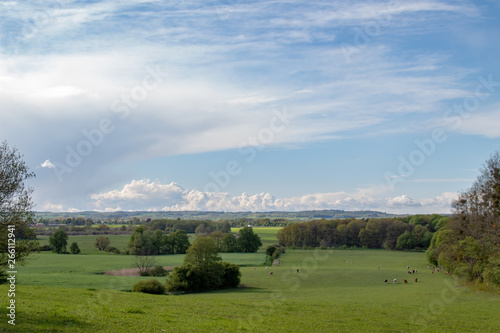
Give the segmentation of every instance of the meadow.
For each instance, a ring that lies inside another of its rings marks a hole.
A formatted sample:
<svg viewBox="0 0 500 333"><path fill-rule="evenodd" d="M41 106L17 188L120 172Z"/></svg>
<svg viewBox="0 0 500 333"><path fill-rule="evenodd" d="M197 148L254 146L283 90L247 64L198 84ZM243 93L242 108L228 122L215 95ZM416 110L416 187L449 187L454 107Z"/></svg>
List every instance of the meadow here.
<svg viewBox="0 0 500 333"><path fill-rule="evenodd" d="M16 289L16 327L7 324L6 297L2 297L0 331L14 332L500 332L500 296L471 290L458 284L454 279L443 272L432 274L427 265L424 254L375 250L321 250L287 249L280 259L280 266L263 267L265 246L275 243L276 228L254 228L266 245L256 254L221 254L224 260L241 265L242 279L240 288L207 293L180 295L151 295L128 292L136 281L148 278L138 277L121 277L102 275L105 270L133 267L131 256L97 253L93 250L91 236L70 237L69 242L78 241L83 253L78 255L61 255L41 253L25 267L19 268ZM174 265L182 263L183 255L159 256L158 262L163 265ZM122 250L121 241L126 248L127 236L113 236L112 245ZM0 294L6 295L9 287L1 285ZM419 271L415 274L407 274L407 266ZM398 283L391 283L395 277Z"/></svg>

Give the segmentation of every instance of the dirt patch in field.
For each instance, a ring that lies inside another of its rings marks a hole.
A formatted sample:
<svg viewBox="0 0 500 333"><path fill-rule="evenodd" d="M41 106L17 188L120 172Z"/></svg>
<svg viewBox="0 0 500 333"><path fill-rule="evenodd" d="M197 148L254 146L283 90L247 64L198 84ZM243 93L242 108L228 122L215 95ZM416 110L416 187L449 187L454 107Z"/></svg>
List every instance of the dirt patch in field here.
<svg viewBox="0 0 500 333"><path fill-rule="evenodd" d="M122 276L140 276L138 268L123 268L125 269L117 270L109 270L103 275ZM174 267L175 266L163 266L164 269L168 271L173 271Z"/></svg>

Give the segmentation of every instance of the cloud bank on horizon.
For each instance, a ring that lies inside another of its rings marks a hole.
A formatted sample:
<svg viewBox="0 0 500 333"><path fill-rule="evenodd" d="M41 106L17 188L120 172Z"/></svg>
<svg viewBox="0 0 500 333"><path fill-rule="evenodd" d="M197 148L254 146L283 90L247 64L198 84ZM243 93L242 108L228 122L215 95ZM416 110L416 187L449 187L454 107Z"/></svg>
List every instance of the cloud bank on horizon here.
<svg viewBox="0 0 500 333"><path fill-rule="evenodd" d="M461 0L383 1L235 1L84 1L58 0L48 3L36 1L6 1L0 3L0 138L19 148L38 176L32 183L37 210L73 211L78 210L248 210L369 209L401 213L449 213L450 201L473 181L482 162L500 145L500 70L497 59L500 49L500 4Z"/></svg>
<svg viewBox="0 0 500 333"><path fill-rule="evenodd" d="M458 193L445 193L438 197L420 200L414 200L405 195L394 197L383 197L384 189L358 189L353 193L340 192L336 193L320 193L280 199L269 193L250 194L244 193L238 196L233 196L227 193L202 192L198 190L188 190L175 183L164 184L146 179L141 180L134 180L119 190L113 190L105 193L95 194L91 196L98 210L105 211L134 211L138 210L155 211L224 211L228 212L251 211L294 211L340 209L345 210L373 210L390 211L396 213L406 213L409 207L413 207L414 213L425 213L430 210L448 214L450 210L450 201L456 199Z"/></svg>

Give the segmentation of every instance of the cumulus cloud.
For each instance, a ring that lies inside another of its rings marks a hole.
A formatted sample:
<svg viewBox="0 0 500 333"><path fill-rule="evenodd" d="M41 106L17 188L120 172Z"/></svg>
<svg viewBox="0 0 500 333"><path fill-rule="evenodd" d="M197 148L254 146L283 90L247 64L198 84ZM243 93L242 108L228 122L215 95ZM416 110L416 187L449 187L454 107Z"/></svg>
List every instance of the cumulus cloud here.
<svg viewBox="0 0 500 333"><path fill-rule="evenodd" d="M96 209L104 211L123 210L150 210L173 211L199 210L204 211L285 211L317 210L332 209L355 210L375 210L393 213L449 213L451 201L456 198L456 193L448 192L434 198L420 199L413 199L406 195L392 197L383 195L387 189L378 187L359 189L351 193L345 192L322 193L310 194L286 198L278 198L269 193L231 195L227 193L204 192L194 189L186 189L176 183L165 184L147 179L134 180L121 189L92 195Z"/></svg>

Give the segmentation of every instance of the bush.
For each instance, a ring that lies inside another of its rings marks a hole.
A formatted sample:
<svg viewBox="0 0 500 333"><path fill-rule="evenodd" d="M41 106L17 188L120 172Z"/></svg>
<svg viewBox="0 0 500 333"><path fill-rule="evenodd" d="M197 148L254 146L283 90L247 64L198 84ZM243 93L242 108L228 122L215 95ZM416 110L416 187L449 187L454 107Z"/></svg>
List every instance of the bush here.
<svg viewBox="0 0 500 333"><path fill-rule="evenodd" d="M151 280L137 282L133 287L132 292L140 292L152 294L164 294L165 292L165 286L155 279L149 279Z"/></svg>
<svg viewBox="0 0 500 333"><path fill-rule="evenodd" d="M235 288L239 285L241 277L241 273L238 265L233 264L226 262L222 262L221 264L224 269L223 277L222 288Z"/></svg>
<svg viewBox="0 0 500 333"><path fill-rule="evenodd" d="M71 254L77 254L81 252L81 251L77 243L75 242L73 242L70 246L70 250Z"/></svg>
<svg viewBox="0 0 500 333"><path fill-rule="evenodd" d="M162 277L167 275L168 273L167 269L166 271L162 266L157 266L149 270L149 275L155 277Z"/></svg>
<svg viewBox="0 0 500 333"><path fill-rule="evenodd" d="M120 254L121 253L120 250L115 247L108 247L103 251L117 254Z"/></svg>
<svg viewBox="0 0 500 333"><path fill-rule="evenodd" d="M49 245L43 245L38 247L38 251L51 251L54 249Z"/></svg>

